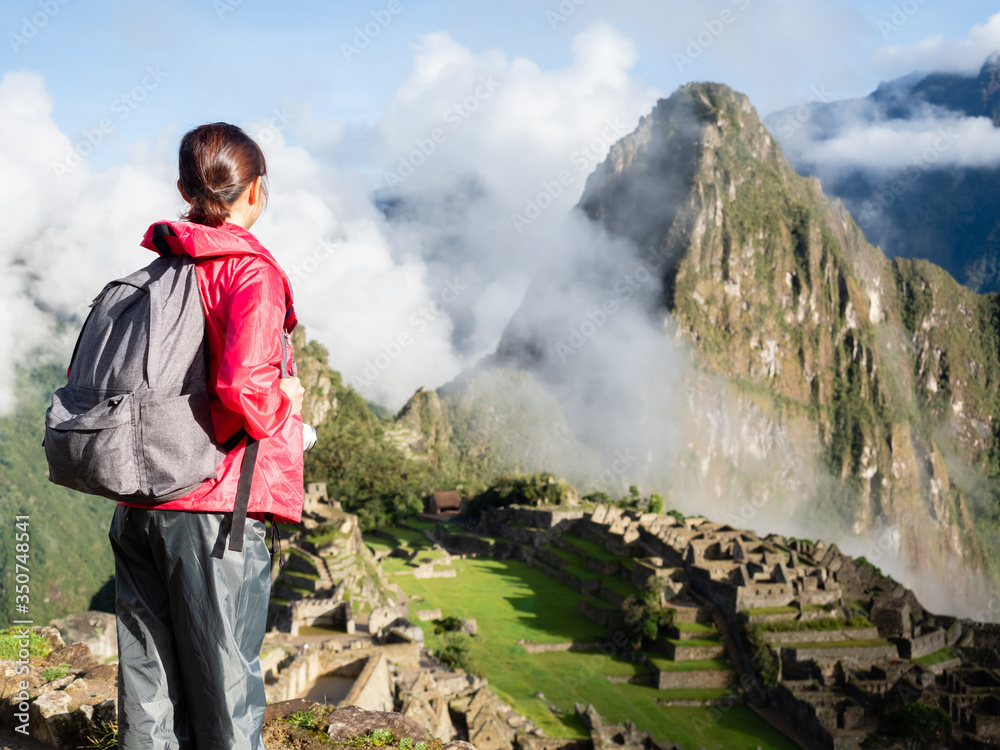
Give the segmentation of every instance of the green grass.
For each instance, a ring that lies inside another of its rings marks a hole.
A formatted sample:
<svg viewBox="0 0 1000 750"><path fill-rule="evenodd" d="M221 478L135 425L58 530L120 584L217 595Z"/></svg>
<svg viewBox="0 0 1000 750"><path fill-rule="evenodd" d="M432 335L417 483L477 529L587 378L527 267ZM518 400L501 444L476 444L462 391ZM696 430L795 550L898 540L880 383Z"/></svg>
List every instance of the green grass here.
<svg viewBox="0 0 1000 750"><path fill-rule="evenodd" d="M56 666L50 667L42 671L42 677L45 682L50 682L61 678L69 674L70 665L63 663Z"/></svg>
<svg viewBox="0 0 1000 750"><path fill-rule="evenodd" d="M0 631L0 659L11 661L17 661L22 645L28 645L28 657L45 656L51 652L52 648L47 639L40 635L35 628L29 628L27 644L22 639L18 637L22 629L17 626Z"/></svg>
<svg viewBox="0 0 1000 750"><path fill-rule="evenodd" d="M420 531L437 527L441 524L431 521L426 521L414 518L409 518L403 524L403 526L411 528Z"/></svg>
<svg viewBox="0 0 1000 750"><path fill-rule="evenodd" d="M538 570L516 560L456 559L457 578L417 580L406 575L394 578L408 594L423 597L422 607L442 609L443 615L477 619L480 634L469 642L469 653L496 693L554 737L587 738L588 734L575 716L574 703L592 703L603 716L615 723L633 720L639 728L689 749L755 750L758 746L778 750L791 750L796 747L743 705L719 713L706 707L664 707L657 704L656 699L677 700L671 691L659 691L648 685L609 684L604 675L640 668L594 652L560 652L532 655L516 644L521 638L537 642L606 641L606 630L577 614L576 606L581 594ZM422 623L428 648L433 650L444 644L430 623ZM564 713L553 715L542 700L533 696L537 690Z"/></svg>
<svg viewBox="0 0 1000 750"><path fill-rule="evenodd" d="M950 647L946 647L930 654L911 660L915 663L925 667L929 667L953 658L957 655Z"/></svg>
<svg viewBox="0 0 1000 750"><path fill-rule="evenodd" d="M605 600L589 596L582 596L581 599L598 608L614 612L622 612L621 607Z"/></svg>
<svg viewBox="0 0 1000 750"><path fill-rule="evenodd" d="M728 695L731 691L726 688L681 688L675 689L657 690L657 696L659 700L684 700L717 701Z"/></svg>
<svg viewBox="0 0 1000 750"><path fill-rule="evenodd" d="M762 631L769 632L796 632L813 631L836 630L871 627L870 621L864 616L858 615L848 620L835 617L829 617L811 620L787 620L775 622L764 623L759 626Z"/></svg>
<svg viewBox="0 0 1000 750"><path fill-rule="evenodd" d="M591 570L582 564L573 564L564 567L563 569L580 579L585 581L596 580L603 580L603 576Z"/></svg>
<svg viewBox="0 0 1000 750"><path fill-rule="evenodd" d="M679 632L687 632L714 633L718 633L717 629L714 625L704 624L706 623L675 622L674 625Z"/></svg>
<svg viewBox="0 0 1000 750"><path fill-rule="evenodd" d="M589 557L605 562L621 560L621 557L608 552L603 546L587 540L576 534L571 532L565 532L560 535L560 538L570 543L575 547L587 553Z"/></svg>
<svg viewBox="0 0 1000 750"><path fill-rule="evenodd" d="M633 676L652 673L652 668L646 664L636 663L606 656L598 650L586 651L563 651L543 653L534 655L534 660L537 665L545 668L556 674L578 667L582 659L594 667L596 672L604 675L621 676Z"/></svg>
<svg viewBox="0 0 1000 750"><path fill-rule="evenodd" d="M417 564L413 564L402 558L393 557L382 560L381 565L384 572L389 575L402 572L411 573L415 570Z"/></svg>
<svg viewBox="0 0 1000 750"><path fill-rule="evenodd" d="M578 567L584 567L584 561L579 555L554 545L549 548L550 552L566 562L571 566Z"/></svg>
<svg viewBox="0 0 1000 750"><path fill-rule="evenodd" d="M891 645L890 642L882 639L862 639L858 640L825 641L819 642L787 643L772 644L776 646L798 649L813 649L826 648L855 647L874 647Z"/></svg>
<svg viewBox="0 0 1000 750"><path fill-rule="evenodd" d="M431 543L420 530L393 526L391 527L386 527L382 530L388 533L400 541L404 541L417 548L424 547L430 547Z"/></svg>
<svg viewBox="0 0 1000 750"><path fill-rule="evenodd" d="M369 535L364 535L363 540L366 546L370 548L373 552L386 551L390 551L395 548L395 547L384 540L374 537L370 537Z"/></svg>
<svg viewBox="0 0 1000 750"><path fill-rule="evenodd" d="M603 576L601 579L603 584L609 589L625 597L638 595L639 591L632 583L618 576Z"/></svg>
<svg viewBox="0 0 1000 750"><path fill-rule="evenodd" d="M316 573L312 573L296 570L287 570L283 571L285 576L299 578L309 580L320 580L321 576Z"/></svg>
<svg viewBox="0 0 1000 750"><path fill-rule="evenodd" d="M717 647L725 643L718 637L714 639L691 639L687 640L673 639L666 639L668 642L677 647Z"/></svg>
<svg viewBox="0 0 1000 750"><path fill-rule="evenodd" d="M781 614L798 613L799 610L793 606L778 606L774 607L768 607L750 608L742 611L747 614L760 616Z"/></svg>
<svg viewBox="0 0 1000 750"><path fill-rule="evenodd" d="M669 672L686 671L719 670L731 670L732 666L728 659L720 659L692 660L679 662L670 660L662 657L650 656L649 661L657 670Z"/></svg>

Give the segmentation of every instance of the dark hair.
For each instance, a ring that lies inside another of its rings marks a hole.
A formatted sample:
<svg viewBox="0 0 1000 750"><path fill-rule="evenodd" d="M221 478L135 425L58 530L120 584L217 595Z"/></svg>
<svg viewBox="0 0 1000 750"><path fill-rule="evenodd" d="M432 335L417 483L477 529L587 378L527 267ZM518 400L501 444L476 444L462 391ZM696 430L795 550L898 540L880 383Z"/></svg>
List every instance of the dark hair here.
<svg viewBox="0 0 1000 750"><path fill-rule="evenodd" d="M229 216L231 207L256 177L266 177L266 164L264 155L259 145L239 127L228 123L218 122L200 126L186 133L181 141L179 152L179 174L180 186L190 202L190 208L181 217L189 221L213 227L219 227ZM266 185L262 182L262 198L266 200Z"/></svg>

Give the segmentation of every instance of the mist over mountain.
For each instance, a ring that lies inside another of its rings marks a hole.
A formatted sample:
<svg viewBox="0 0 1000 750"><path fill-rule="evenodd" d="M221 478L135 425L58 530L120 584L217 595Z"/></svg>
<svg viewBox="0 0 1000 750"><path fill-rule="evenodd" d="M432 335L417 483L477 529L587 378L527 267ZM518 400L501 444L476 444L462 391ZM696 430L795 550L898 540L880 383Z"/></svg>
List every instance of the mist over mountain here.
<svg viewBox="0 0 1000 750"><path fill-rule="evenodd" d="M869 239L891 257L925 258L943 267L958 280L976 291L1000 291L1000 234L997 227L1000 208L1000 60L993 55L974 76L955 73L917 73L882 84L866 98L831 101L824 96L768 116L765 122L798 172L819 177L826 193L842 199Z"/></svg>
<svg viewBox="0 0 1000 750"><path fill-rule="evenodd" d="M415 402L472 405L489 412L513 397L507 372L524 372L557 400L573 434L549 430L546 446L583 444L600 457L596 465L548 465L590 489L619 492L634 481L645 492L664 492L669 505L780 533L824 537L891 570L934 606L954 613L972 611L996 575L997 392L1000 375L997 298L964 289L942 270L924 261L891 260L869 243L842 203L825 198L818 181L797 176L745 97L718 84L690 84L660 102L594 171L570 220L577 254L564 254L535 277L493 356L436 394L421 392ZM427 441L432 447L449 431L437 425ZM491 383L504 383L504 398L491 393ZM543 417L533 437L547 433Z"/></svg>

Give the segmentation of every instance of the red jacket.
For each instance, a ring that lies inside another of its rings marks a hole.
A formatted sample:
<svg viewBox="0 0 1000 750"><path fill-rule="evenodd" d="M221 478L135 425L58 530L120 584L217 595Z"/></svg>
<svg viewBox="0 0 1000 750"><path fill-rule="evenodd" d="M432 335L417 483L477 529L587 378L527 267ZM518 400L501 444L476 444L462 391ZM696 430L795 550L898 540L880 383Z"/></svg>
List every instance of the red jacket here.
<svg viewBox="0 0 1000 750"><path fill-rule="evenodd" d="M277 262L249 231L228 222L217 229L189 222L167 222L178 236L165 238L174 254L186 254L200 260L195 269L206 319L208 358L208 385L216 439L223 443L243 428L260 443L247 514L258 519L271 512L278 521L299 522L303 503L303 462L302 421L299 415L290 416L291 401L279 388L284 355L286 376L294 371L290 335L296 323L289 283ZM245 440L220 463L217 479L209 479L185 497L157 505L156 509L225 512L233 511ZM151 226L143 238L142 246L155 251Z"/></svg>

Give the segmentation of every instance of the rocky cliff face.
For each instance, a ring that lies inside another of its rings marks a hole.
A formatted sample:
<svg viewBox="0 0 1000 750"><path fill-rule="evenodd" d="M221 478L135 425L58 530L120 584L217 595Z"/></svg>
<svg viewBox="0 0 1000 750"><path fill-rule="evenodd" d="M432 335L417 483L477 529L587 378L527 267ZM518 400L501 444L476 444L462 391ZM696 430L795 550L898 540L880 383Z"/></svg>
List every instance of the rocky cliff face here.
<svg viewBox="0 0 1000 750"><path fill-rule="evenodd" d="M836 541L895 570L932 570L938 583L973 599L977 584L965 573L993 568L998 511L991 484L998 472L996 419L1000 373L1000 306L995 295L977 295L928 262L887 258L869 243L842 204L824 197L819 182L795 174L745 96L717 84L691 84L660 103L590 177L579 208L611 233L633 241L639 258L658 258L659 312L665 328L690 343L697 366L686 393L686 408L675 416L684 434L684 448L669 465L651 452L645 464L659 469L658 480L674 489L672 500L681 508L695 497L713 502L716 516L728 512L744 524L756 515L766 524L794 519L799 529L835 531ZM546 288L538 283L501 341L497 359L544 372L537 362L553 349L546 333L525 323ZM953 606L953 601L910 576L922 597L939 606Z"/></svg>

